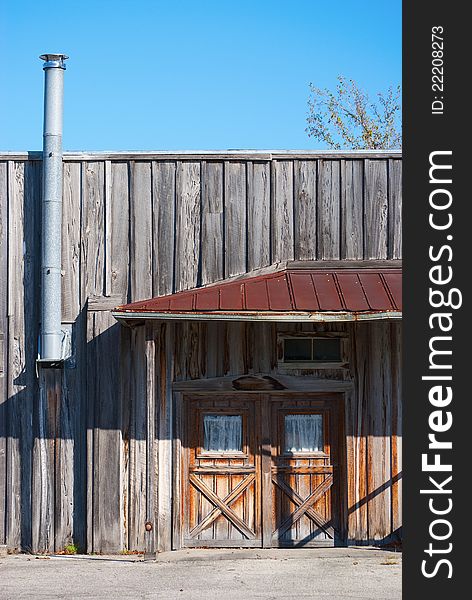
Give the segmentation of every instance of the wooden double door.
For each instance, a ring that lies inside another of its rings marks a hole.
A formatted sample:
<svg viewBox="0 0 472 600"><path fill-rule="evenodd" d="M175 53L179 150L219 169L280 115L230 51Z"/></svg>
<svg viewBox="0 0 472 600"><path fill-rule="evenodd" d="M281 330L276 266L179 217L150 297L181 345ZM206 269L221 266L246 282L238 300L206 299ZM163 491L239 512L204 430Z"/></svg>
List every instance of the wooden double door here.
<svg viewBox="0 0 472 600"><path fill-rule="evenodd" d="M329 546L343 543L340 486L341 435L340 394L317 395L239 394L186 396L184 401L185 415L182 490L183 546L218 547L280 547Z"/></svg>

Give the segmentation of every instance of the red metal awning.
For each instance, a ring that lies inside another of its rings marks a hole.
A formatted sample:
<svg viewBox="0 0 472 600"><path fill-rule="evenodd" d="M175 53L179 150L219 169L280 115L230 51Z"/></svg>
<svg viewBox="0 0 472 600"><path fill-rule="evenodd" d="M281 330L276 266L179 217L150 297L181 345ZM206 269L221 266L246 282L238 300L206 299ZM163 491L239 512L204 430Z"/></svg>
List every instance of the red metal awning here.
<svg viewBox="0 0 472 600"><path fill-rule="evenodd" d="M291 268L288 262L286 268L270 273L247 275L231 280L117 307L112 314L118 319L143 319L258 320L312 321L382 319L400 319L402 310L401 287L401 268L373 267L354 268L350 267L327 268L317 263L298 263ZM306 264L317 265L308 268Z"/></svg>

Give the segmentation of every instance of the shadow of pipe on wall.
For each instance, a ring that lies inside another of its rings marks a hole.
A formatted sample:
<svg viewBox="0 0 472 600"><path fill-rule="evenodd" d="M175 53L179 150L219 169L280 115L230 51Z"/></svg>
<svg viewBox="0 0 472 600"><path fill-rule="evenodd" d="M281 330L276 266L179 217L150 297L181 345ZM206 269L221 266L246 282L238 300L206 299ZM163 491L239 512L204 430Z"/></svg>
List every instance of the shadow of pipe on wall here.
<svg viewBox="0 0 472 600"><path fill-rule="evenodd" d="M64 363L63 369L36 367L36 345L30 344L23 359L24 368L13 378L11 389L17 391L0 404L0 476L3 480L4 497L0 498L1 543L6 543L10 548L28 551L59 551L69 544L74 544L84 551L87 547L87 506L95 500L93 486L93 458L99 453L97 432L102 431L101 451L105 453L104 438L111 436L113 440L109 445L110 461L102 460L102 468L109 468L104 479L116 478L118 495L122 461L121 448L122 441L129 445L130 435L134 440L145 441L146 428L129 420L138 416L139 408L130 396L138 390L120 391L120 340L128 334L116 323L88 343L84 343L85 324L87 319L87 311L85 306L73 327L76 355ZM130 401L123 408L122 391ZM25 332L26 337L31 340L36 337ZM110 353L109 348L118 348L117 353ZM103 360L97 359L101 352ZM14 372L14 363L9 369Z"/></svg>

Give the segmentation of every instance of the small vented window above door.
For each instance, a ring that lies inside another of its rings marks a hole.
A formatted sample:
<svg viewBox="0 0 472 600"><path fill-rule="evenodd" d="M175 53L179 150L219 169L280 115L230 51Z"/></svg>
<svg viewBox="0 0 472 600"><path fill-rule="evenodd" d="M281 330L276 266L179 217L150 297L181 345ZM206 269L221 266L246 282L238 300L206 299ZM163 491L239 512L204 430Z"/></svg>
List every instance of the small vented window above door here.
<svg viewBox="0 0 472 600"><path fill-rule="evenodd" d="M315 368L318 363L342 363L342 339L339 337L294 337L284 336L282 339L282 363L287 365L299 364L306 367L311 364Z"/></svg>
<svg viewBox="0 0 472 600"><path fill-rule="evenodd" d="M327 338L316 337L312 338L284 338L284 362L315 362L319 361L328 362L337 362L341 361L341 340L338 338Z"/></svg>
<svg viewBox="0 0 472 600"><path fill-rule="evenodd" d="M238 452L242 452L242 419L241 415L226 415L206 414L203 418L203 451L219 453L226 452L231 453Z"/></svg>

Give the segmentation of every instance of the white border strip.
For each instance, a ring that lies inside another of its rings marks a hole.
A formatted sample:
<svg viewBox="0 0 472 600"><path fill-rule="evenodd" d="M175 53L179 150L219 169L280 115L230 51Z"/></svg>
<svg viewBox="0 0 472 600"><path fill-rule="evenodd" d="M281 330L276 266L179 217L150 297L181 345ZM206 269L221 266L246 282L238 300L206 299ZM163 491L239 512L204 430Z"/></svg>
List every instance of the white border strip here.
<svg viewBox="0 0 472 600"><path fill-rule="evenodd" d="M278 313L272 312L240 311L233 313L213 311L205 313L184 312L142 312L128 312L112 311L112 316L119 320L165 320L232 321L260 321L283 322L336 322L343 321L347 322L362 321L393 320L401 320L402 312L391 311L387 312L356 313L350 312L284 312Z"/></svg>

